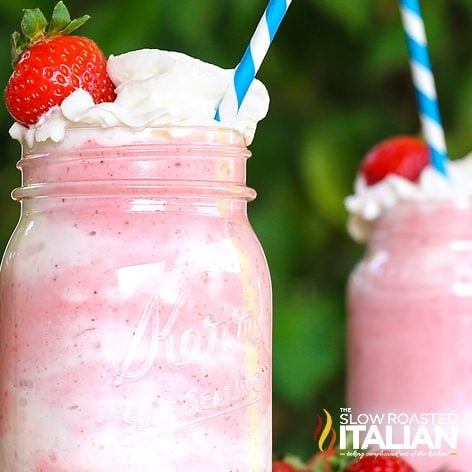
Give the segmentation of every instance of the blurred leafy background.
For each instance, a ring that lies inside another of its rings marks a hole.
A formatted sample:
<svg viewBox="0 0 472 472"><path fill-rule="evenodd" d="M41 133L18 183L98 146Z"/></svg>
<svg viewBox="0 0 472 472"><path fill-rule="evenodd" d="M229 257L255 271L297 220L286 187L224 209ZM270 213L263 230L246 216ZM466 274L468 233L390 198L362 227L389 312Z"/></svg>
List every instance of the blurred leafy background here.
<svg viewBox="0 0 472 472"><path fill-rule="evenodd" d="M249 165L249 183L260 195L250 206L250 218L264 246L271 269L274 295L274 453L292 452L306 457L314 452L313 433L316 414L323 408L334 410L345 405L344 392L345 283L351 269L362 253L362 248L350 240L345 231L346 214L342 201L351 191L359 160L371 145L392 134L418 133L418 122L404 39L396 0L294 0L259 75L272 94L269 116L259 125ZM68 0L67 4L74 18L88 12L93 19L80 31L100 44L106 55L147 47L181 51L227 68L233 67L239 59L265 7L265 0ZM423 0L423 7L442 112L451 157L460 157L470 150L472 119L472 0ZM15 167L20 152L19 145L8 137L8 129L12 121L2 103L0 110L0 248L4 248L18 218L19 206L10 200L10 190L19 184L19 175ZM11 72L9 36L18 27L22 8L41 7L48 18L56 0L0 0L0 83L5 85Z"/></svg>

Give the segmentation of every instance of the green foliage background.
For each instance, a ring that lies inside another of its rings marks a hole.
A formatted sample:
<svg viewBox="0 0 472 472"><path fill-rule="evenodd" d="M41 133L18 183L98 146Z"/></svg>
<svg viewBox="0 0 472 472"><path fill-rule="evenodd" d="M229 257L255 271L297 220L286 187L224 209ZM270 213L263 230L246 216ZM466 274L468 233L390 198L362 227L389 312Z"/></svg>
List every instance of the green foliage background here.
<svg viewBox="0 0 472 472"><path fill-rule="evenodd" d="M363 249L351 241L345 231L346 214L342 200L350 193L359 160L371 145L392 134L418 133L418 121L405 44L396 0L294 0L258 77L266 84L272 97L269 116L259 125L249 165L249 184L258 190L259 197L250 207L250 217L266 251L273 279L274 301L274 451L279 454L290 452L307 457L316 450L312 438L316 415L323 407L333 411L344 404L345 282ZM147 47L181 51L227 68L237 63L265 7L265 0L68 0L72 17L90 13L93 19L80 31L100 44L106 55ZM460 157L470 150L472 121L472 0L423 0L423 7L440 102L451 156ZM4 248L18 217L18 205L10 201L9 193L20 181L15 166L21 149L7 136L11 120L2 102L0 109L0 248ZM18 27L22 8L41 7L48 17L56 1L40 0L0 0L0 84L6 84L10 71L9 35Z"/></svg>

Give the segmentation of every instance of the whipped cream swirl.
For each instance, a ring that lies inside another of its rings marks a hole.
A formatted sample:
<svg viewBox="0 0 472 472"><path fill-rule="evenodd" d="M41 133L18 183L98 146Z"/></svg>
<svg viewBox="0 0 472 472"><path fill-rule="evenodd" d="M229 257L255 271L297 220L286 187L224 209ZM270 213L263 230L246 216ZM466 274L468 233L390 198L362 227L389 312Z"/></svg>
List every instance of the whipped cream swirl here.
<svg viewBox="0 0 472 472"><path fill-rule="evenodd" d="M109 75L116 87L117 98L114 102L95 105L90 94L83 90L77 90L64 100L60 106L55 106L41 117L38 123L27 128L16 122L9 131L12 137L31 147L37 142L44 142L49 139L55 142L61 142L64 138L66 129L93 127L109 128L118 126L138 130L148 127L173 126L219 126L237 130L244 136L247 146L252 142L258 121L266 116L269 104L268 91L258 79L253 81L237 116L229 122L218 122L214 119L217 108L232 80L234 71L216 66L177 52L148 49L143 49L116 56L110 56L107 65Z"/></svg>
<svg viewBox="0 0 472 472"><path fill-rule="evenodd" d="M472 196L472 153L462 159L448 162L448 177L446 178L431 166L427 166L423 171L418 181L414 183L397 175L389 175L379 183L372 185L367 185L361 174L356 178L354 194L346 198L345 205L350 214L348 222L348 232L357 242L364 242L368 240L372 227L372 223L385 212L393 208L399 201L428 202L465 199Z"/></svg>

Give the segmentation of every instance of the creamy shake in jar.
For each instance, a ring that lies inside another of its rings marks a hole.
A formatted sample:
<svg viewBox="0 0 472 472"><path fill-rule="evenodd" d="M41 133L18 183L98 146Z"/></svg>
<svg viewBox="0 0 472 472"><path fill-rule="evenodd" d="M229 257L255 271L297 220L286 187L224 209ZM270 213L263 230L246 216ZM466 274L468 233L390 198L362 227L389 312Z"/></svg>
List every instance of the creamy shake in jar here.
<svg viewBox="0 0 472 472"><path fill-rule="evenodd" d="M351 235L367 243L366 254L350 276L348 291L348 406L352 408L353 418L365 420L367 434L371 433L370 444L373 449L388 449L400 453L420 472L432 472L437 470L468 471L472 460L472 368L472 202L471 198L472 158L467 157L449 164L449 176L447 180L428 166L419 172L417 179L412 182L409 175L388 175L376 183L368 184L362 170L358 178L356 194L348 199L347 205L351 213ZM372 424L381 433L374 439L370 428Z"/></svg>
<svg viewBox="0 0 472 472"><path fill-rule="evenodd" d="M5 472L79 472L270 471L271 458L271 286L265 256L247 218L247 202L255 198L255 192L246 186L247 145L251 142L257 121L267 113L268 94L260 82L255 81L234 123L218 123L212 118L233 73L177 53L145 49L109 59L108 71L118 94L114 102L95 105L90 94L79 89L30 127L15 124L10 133L22 143L22 186L12 194L21 203L22 214L2 261L0 283L0 471Z"/></svg>

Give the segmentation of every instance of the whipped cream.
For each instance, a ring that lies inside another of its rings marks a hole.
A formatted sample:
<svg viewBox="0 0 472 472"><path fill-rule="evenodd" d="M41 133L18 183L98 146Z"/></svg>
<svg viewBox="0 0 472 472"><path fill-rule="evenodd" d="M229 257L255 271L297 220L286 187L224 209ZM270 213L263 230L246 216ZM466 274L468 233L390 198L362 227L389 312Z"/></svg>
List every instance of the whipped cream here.
<svg viewBox="0 0 472 472"><path fill-rule="evenodd" d="M107 71L116 88L117 97L115 102L95 104L90 94L80 89L74 92L62 102L61 106L55 106L41 117L38 123L27 128L16 122L10 129L10 136L31 148L36 142L44 142L49 139L57 143L64 140L66 129L94 127L107 128L120 126L135 130L141 130L148 127L179 126L219 126L236 130L244 136L247 146L252 142L258 121L266 116L269 104L268 91L258 79L253 81L236 117L228 122L219 122L214 119L217 108L233 78L234 70L221 68L181 53L154 49L143 49L116 56L110 56L107 63Z"/></svg>
<svg viewBox="0 0 472 472"><path fill-rule="evenodd" d="M431 166L427 166L420 176L419 180L415 183L396 175L391 174L381 181L373 185L368 186L362 175L358 175L355 182L354 194L346 198L345 205L350 214L348 221L348 232L357 242L364 242L368 240L372 227L372 223L386 211L392 208L400 201L433 202L449 200L458 200L472 197L472 152L462 159L448 162L448 177L446 178Z"/></svg>

